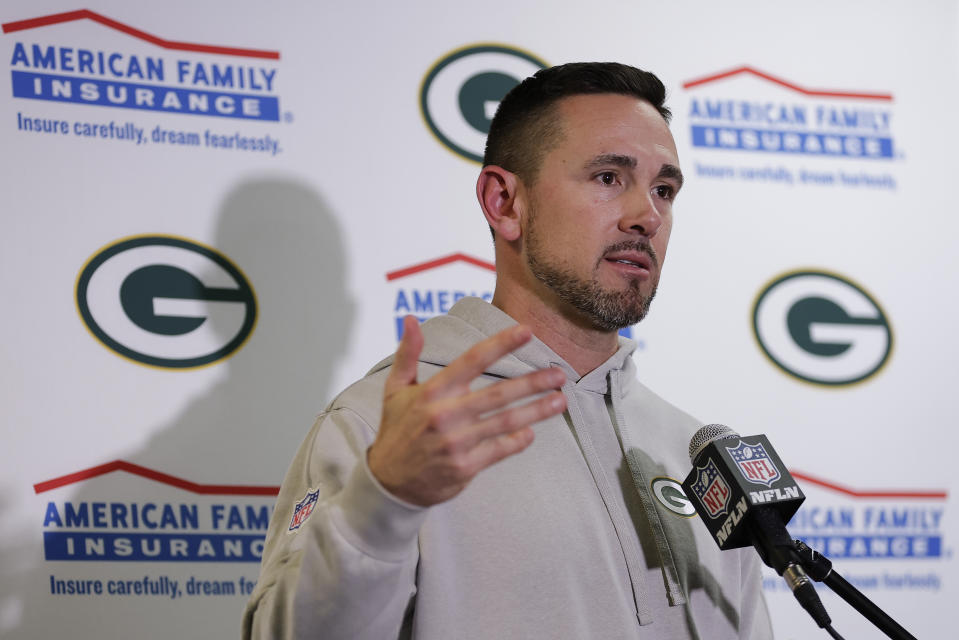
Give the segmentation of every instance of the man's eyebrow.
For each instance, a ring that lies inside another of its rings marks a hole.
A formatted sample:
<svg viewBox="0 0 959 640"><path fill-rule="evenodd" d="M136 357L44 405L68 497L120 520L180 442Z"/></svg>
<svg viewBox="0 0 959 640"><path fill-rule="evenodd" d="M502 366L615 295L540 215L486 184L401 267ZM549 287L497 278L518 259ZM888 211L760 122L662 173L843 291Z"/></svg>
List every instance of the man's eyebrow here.
<svg viewBox="0 0 959 640"><path fill-rule="evenodd" d="M663 164L657 176L660 179L666 178L675 180L677 183L677 191L681 188L684 182L683 174L677 166L669 164Z"/></svg>
<svg viewBox="0 0 959 640"><path fill-rule="evenodd" d="M596 168L600 166L611 165L633 169L637 166L637 161L635 157L622 154L609 153L599 155L587 162L586 167L588 169Z"/></svg>
<svg viewBox="0 0 959 640"><path fill-rule="evenodd" d="M610 153L599 155L593 158L586 164L586 168L590 169L610 165L633 169L638 165L637 159L633 156L622 154ZM670 164L663 164L657 176L658 180L663 178L675 180L678 184L678 188L681 188L684 182L684 178L681 171L677 166Z"/></svg>

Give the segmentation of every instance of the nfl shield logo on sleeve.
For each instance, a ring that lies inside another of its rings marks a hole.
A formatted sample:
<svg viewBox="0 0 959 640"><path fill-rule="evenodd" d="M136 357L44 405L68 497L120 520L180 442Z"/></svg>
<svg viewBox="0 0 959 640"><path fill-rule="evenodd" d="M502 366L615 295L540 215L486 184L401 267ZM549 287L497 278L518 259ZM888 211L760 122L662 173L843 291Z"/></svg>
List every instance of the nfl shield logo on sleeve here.
<svg viewBox="0 0 959 640"><path fill-rule="evenodd" d="M319 490L314 490L310 489L307 493L304 498L295 504L288 531L291 532L299 528L311 515L318 500Z"/></svg>

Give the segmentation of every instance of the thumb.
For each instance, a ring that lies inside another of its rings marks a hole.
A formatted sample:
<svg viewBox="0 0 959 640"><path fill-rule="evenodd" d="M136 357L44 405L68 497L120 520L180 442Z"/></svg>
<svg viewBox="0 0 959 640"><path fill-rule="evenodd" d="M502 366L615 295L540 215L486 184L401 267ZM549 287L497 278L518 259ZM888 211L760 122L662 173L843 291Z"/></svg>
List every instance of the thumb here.
<svg viewBox="0 0 959 640"><path fill-rule="evenodd" d="M416 383L418 359L424 343L424 339L418 322L415 316L407 315L403 321L403 335L396 352L390 372L385 384L385 395L389 396L403 388Z"/></svg>

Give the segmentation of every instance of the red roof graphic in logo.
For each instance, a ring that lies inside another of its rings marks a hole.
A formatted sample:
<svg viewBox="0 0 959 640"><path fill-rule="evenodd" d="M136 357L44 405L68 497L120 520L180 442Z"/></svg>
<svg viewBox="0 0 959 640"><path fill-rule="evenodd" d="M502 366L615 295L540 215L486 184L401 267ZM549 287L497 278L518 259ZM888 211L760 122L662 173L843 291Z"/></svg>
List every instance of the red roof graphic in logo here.
<svg viewBox="0 0 959 640"><path fill-rule="evenodd" d="M238 496L247 495L276 496L279 492L280 487L270 486L212 485L199 484L145 467L121 460L118 460L35 484L34 489L37 494L117 471L123 471L201 495L223 495Z"/></svg>
<svg viewBox="0 0 959 640"><path fill-rule="evenodd" d="M940 490L857 490L801 472L790 470L791 475L796 479L851 497L861 499L947 499L947 491Z"/></svg>
<svg viewBox="0 0 959 640"><path fill-rule="evenodd" d="M465 262L491 271L495 273L495 264L461 253L455 253L450 255L414 265L395 270L386 274L387 281L391 281L459 261Z"/></svg>
<svg viewBox="0 0 959 640"><path fill-rule="evenodd" d="M116 471L123 471L194 493L204 495L255 495L274 496L278 494L280 487L274 486L214 485L199 484L135 464L121 460L114 461L35 484L34 491L38 494ZM945 490L859 490L851 488L795 470L789 470L794 478L850 497L861 499L945 499L949 496Z"/></svg>
<svg viewBox="0 0 959 640"><path fill-rule="evenodd" d="M891 101L893 98L892 94L884 93L866 93L829 90L809 89L748 66L743 66L737 68L688 81L682 85L684 89L688 89L729 78L741 74L750 74L772 83L778 85L807 96L818 97L845 98Z"/></svg>
<svg viewBox="0 0 959 640"><path fill-rule="evenodd" d="M4 33L9 33L84 19L88 19L108 27L166 49L174 50L279 60L281 54L277 51L273 51L189 43L167 40L122 23L87 9L83 9L29 19L5 23L1 26Z"/></svg>

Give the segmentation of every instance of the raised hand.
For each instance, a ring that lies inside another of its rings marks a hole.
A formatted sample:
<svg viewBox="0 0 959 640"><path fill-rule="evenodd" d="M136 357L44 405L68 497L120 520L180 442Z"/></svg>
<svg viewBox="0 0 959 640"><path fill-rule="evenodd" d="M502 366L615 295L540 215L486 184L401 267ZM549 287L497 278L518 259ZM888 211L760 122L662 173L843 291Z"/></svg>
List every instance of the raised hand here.
<svg viewBox="0 0 959 640"><path fill-rule="evenodd" d="M532 424L562 412L566 407L566 397L558 390L516 407L504 408L509 404L561 386L566 376L558 367L539 370L514 379L505 380L476 391L470 391L470 383L485 371L486 367L530 340L531 331L523 326L511 327L475 345L443 370L422 384L417 384L417 361L423 346L423 337L415 317L404 318L404 332L385 386L383 412L378 435L368 451L368 466L377 480L396 497L417 505L433 505L454 497L481 471L506 457L524 450L533 440Z"/></svg>

